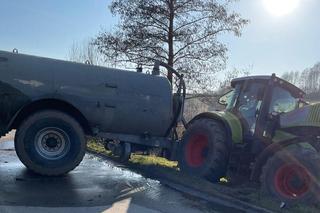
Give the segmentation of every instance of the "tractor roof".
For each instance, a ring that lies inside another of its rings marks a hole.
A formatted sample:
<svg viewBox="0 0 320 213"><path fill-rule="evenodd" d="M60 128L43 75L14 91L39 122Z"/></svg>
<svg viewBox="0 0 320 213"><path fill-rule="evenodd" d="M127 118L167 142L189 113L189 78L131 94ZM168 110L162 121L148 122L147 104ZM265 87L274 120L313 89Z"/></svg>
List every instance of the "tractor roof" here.
<svg viewBox="0 0 320 213"><path fill-rule="evenodd" d="M299 88L287 81L275 76L276 75L269 76L263 75L259 75L261 76L251 76L236 78L231 81L231 86L234 87L235 87L235 85L239 83L243 83L245 81L268 81L273 78L274 78L274 80L279 82L284 85L284 87L298 96L301 97L305 95L305 92Z"/></svg>

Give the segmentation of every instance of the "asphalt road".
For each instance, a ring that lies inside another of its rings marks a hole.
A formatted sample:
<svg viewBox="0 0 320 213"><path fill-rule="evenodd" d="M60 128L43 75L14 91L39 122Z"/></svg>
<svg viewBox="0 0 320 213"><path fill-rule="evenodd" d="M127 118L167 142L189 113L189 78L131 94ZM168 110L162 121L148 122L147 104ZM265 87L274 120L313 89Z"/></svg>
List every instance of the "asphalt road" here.
<svg viewBox="0 0 320 213"><path fill-rule="evenodd" d="M215 205L178 192L162 185L157 180L147 179L140 175L125 168L120 168L110 162L107 162L89 154L86 155L84 160L77 169L66 175L61 177L45 177L39 176L28 171L18 159L13 148L13 142L0 142L0 213L40 213L55 212L53 213L68 212L88 213L113 212L119 213L123 212L138 213L149 212L172 212L176 213L181 212L185 213L208 212L225 212L226 209L222 206Z"/></svg>

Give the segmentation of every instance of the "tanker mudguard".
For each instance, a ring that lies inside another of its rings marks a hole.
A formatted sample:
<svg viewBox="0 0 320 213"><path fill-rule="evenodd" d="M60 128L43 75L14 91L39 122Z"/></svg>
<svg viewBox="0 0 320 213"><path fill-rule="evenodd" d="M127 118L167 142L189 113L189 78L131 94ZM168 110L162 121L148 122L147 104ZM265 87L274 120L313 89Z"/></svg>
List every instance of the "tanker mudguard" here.
<svg viewBox="0 0 320 213"><path fill-rule="evenodd" d="M20 54L0 51L0 127L0 133L3 134L10 130L6 128L9 124L12 117L25 106L35 100L47 99L66 102L77 109L87 120L91 128L94 128L101 132L108 132L139 135L142 134L147 134L151 136L164 136L173 119L172 94L171 84L166 77L151 75L129 71L64 61Z"/></svg>

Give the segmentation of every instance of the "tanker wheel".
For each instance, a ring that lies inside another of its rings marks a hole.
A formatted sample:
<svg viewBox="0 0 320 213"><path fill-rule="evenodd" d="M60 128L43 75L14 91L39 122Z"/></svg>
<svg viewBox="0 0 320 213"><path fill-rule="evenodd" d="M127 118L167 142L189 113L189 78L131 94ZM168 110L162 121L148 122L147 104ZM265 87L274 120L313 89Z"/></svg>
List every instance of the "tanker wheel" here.
<svg viewBox="0 0 320 213"><path fill-rule="evenodd" d="M317 152L307 149L302 148L298 149L286 149L277 153L269 159L263 169L261 177L261 187L262 193L270 196L284 202L290 203L295 202L313 203L319 201L320 188L318 182L320 179L320 156Z"/></svg>
<svg viewBox="0 0 320 213"><path fill-rule="evenodd" d="M125 162L129 161L129 160L131 156L131 144L129 143L117 141L110 141L105 144L105 148L106 150L110 150L112 155L117 161L125 163Z"/></svg>
<svg viewBox="0 0 320 213"><path fill-rule="evenodd" d="M179 167L182 171L187 173L193 175L204 177L209 180L215 182L219 181L226 173L228 160L228 150L226 144L226 135L225 128L217 121L210 119L198 119L191 123L183 136L178 155L178 159Z"/></svg>
<svg viewBox="0 0 320 213"><path fill-rule="evenodd" d="M29 169L38 174L50 176L56 176L64 174L72 170L80 164L85 154L86 146L86 142L83 130L82 128L76 120L67 114L57 111L50 110L46 111L42 111L34 114L27 118L17 129L15 137L15 147L17 155L23 164Z"/></svg>

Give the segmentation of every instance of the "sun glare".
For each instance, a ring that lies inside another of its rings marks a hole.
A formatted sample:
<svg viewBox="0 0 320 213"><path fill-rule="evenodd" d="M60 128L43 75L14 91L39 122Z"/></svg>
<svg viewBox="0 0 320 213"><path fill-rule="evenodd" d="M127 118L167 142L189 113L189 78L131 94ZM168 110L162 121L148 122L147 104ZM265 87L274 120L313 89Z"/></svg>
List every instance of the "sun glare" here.
<svg viewBox="0 0 320 213"><path fill-rule="evenodd" d="M271 14L277 16L281 16L286 15L292 12L298 7L300 0L263 0L266 8Z"/></svg>

